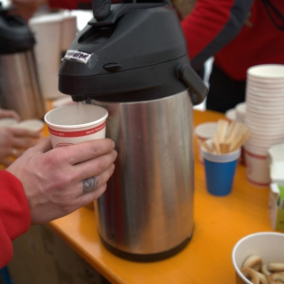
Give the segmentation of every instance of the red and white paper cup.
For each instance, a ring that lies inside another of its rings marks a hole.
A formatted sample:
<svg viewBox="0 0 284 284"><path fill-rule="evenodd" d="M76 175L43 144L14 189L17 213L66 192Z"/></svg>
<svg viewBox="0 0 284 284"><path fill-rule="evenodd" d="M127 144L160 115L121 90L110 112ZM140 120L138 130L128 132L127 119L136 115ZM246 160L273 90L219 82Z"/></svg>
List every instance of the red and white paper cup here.
<svg viewBox="0 0 284 284"><path fill-rule="evenodd" d="M108 111L104 108L100 106L95 105L85 104L77 103L79 104L61 106L50 111L45 115L44 119L48 127L50 135L53 148L71 145L76 144L90 140L99 139L105 138L106 122L108 115Z"/></svg>

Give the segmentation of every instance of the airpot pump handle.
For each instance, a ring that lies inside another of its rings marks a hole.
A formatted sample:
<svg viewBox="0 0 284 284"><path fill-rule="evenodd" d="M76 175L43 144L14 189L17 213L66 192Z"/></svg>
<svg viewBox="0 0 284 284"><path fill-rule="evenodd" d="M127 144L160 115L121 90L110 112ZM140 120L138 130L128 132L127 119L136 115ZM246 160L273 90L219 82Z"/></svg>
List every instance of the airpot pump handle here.
<svg viewBox="0 0 284 284"><path fill-rule="evenodd" d="M184 63L179 66L177 72L178 72L178 76L191 90L192 91L191 98L193 105L201 104L207 95L208 91L207 87L202 80L198 75L188 63Z"/></svg>
<svg viewBox="0 0 284 284"><path fill-rule="evenodd" d="M104 19L108 17L111 11L111 0L92 0L92 7L94 18L99 21Z"/></svg>

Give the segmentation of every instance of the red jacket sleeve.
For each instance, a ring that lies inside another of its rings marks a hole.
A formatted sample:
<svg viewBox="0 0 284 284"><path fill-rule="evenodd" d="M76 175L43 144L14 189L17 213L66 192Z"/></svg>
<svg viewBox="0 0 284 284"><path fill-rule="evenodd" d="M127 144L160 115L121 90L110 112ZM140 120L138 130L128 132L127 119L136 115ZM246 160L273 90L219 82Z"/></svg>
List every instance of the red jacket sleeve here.
<svg viewBox="0 0 284 284"><path fill-rule="evenodd" d="M13 254L13 249L12 242L14 239L27 231L30 225L31 221L30 211L27 199L24 192L21 182L17 178L7 171L0 170L0 268L6 265L11 261Z"/></svg>
<svg viewBox="0 0 284 284"><path fill-rule="evenodd" d="M206 60L212 56L213 56L239 33L248 16L253 0L197 0L196 4L191 14L186 17L181 23L187 44L189 56L191 60L191 64L197 69L201 68Z"/></svg>

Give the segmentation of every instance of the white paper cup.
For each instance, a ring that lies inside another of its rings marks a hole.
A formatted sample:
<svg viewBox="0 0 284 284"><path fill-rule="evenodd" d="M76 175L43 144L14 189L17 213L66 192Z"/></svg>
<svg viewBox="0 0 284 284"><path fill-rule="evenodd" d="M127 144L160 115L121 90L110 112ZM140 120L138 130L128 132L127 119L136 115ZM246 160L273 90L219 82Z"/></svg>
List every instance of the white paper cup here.
<svg viewBox="0 0 284 284"><path fill-rule="evenodd" d="M38 119L28 119L30 120L25 120L18 123L19 124L14 125L14 127L18 128L22 128L27 129L33 131L39 132L43 131L44 126L44 122Z"/></svg>
<svg viewBox="0 0 284 284"><path fill-rule="evenodd" d="M244 146L243 149L245 148L248 151L257 155L262 156L266 156L268 152L268 147L264 147L259 145L254 145L252 144L248 141L247 141ZM245 151L244 149L243 152Z"/></svg>
<svg viewBox="0 0 284 284"><path fill-rule="evenodd" d="M260 155L251 151L253 148L250 151L245 145L244 147L244 155L246 167L246 177L249 182L255 186L260 188L267 187L269 186L271 181L270 178L270 174L269 167L270 163L268 155Z"/></svg>
<svg viewBox="0 0 284 284"><path fill-rule="evenodd" d="M252 284L241 272L240 270L244 262L249 256L254 255L258 255L262 258L263 264L267 264L273 262L284 262L284 256L283 252L284 242L284 234L280 233L272 232L259 232L247 236L238 241L235 245L232 252L232 261L236 274L236 284Z"/></svg>
<svg viewBox="0 0 284 284"><path fill-rule="evenodd" d="M12 118L4 118L0 119L0 127L11 127L17 124L18 123L16 119Z"/></svg>
<svg viewBox="0 0 284 284"><path fill-rule="evenodd" d="M207 123L203 123L196 126L194 132L195 132L195 136L197 139L197 143L198 141L198 140L205 141L214 137L214 136L217 131L217 122L205 122ZM198 145L199 149L199 161L203 163L203 159L201 150L200 145Z"/></svg>
<svg viewBox="0 0 284 284"><path fill-rule="evenodd" d="M56 108L50 111L45 115L44 119L47 124L49 131L53 147L55 148L58 147L71 145L76 144L90 140L99 139L105 138L106 120L108 116L108 111L104 108L96 105L84 104L76 105L67 105Z"/></svg>

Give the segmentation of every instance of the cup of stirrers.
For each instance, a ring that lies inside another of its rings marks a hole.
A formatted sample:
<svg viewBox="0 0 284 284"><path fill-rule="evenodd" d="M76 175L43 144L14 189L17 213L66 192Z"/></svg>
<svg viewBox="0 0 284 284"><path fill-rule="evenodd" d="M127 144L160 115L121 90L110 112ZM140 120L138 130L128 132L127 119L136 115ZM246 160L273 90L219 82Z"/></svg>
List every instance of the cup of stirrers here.
<svg viewBox="0 0 284 284"><path fill-rule="evenodd" d="M227 120L221 119L218 122L217 131L213 138L213 142L211 146L205 141L199 141L200 144L209 152L217 154L224 154L228 153L233 152L242 147L242 146L248 139L250 134L250 130L245 124L235 121L229 123Z"/></svg>

